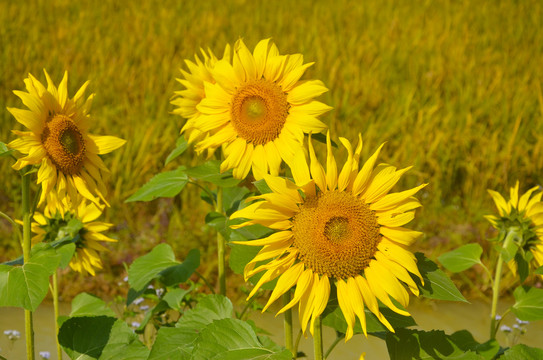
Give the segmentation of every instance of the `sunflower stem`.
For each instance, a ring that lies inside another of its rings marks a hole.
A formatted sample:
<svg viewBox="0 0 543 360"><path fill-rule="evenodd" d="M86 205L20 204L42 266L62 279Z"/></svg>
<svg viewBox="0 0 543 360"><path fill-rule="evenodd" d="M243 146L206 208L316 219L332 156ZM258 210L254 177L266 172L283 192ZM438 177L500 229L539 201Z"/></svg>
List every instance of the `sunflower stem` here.
<svg viewBox="0 0 543 360"><path fill-rule="evenodd" d="M504 260L502 251L500 251L498 261L496 267L495 276L492 289L493 294L492 298L490 331L490 339L494 340L496 337L498 322L496 318L498 300L499 298L501 277ZM510 228L509 230L503 244L502 249L506 249L513 239L518 236L517 231Z"/></svg>
<svg viewBox="0 0 543 360"><path fill-rule="evenodd" d="M292 318L292 311L293 310L289 309L284 312L284 322L285 344L286 348L291 351L292 355L295 360L296 354L294 351L293 337ZM287 305L291 299L291 293L289 289L282 297L283 302L283 306Z"/></svg>
<svg viewBox="0 0 543 360"><path fill-rule="evenodd" d="M26 166L22 172L22 193L23 241L22 245L23 251L23 263L27 263L30 259L31 241L31 223L30 200L30 178L31 174L28 174L31 169L31 166ZM29 360L35 360L34 347L33 315L31 311L25 309L25 335L27 358Z"/></svg>
<svg viewBox="0 0 543 360"><path fill-rule="evenodd" d="M296 340L294 346L294 352L293 350L294 355L294 359L297 359L297 357L299 345L302 335L303 334L301 329L300 329L296 338Z"/></svg>
<svg viewBox="0 0 543 360"><path fill-rule="evenodd" d="M62 349L58 340L59 326L58 328L59 308L58 283L58 268L53 274L52 278L53 286L52 291L54 310L54 320L55 336L56 344L57 348L58 360L62 360Z"/></svg>
<svg viewBox="0 0 543 360"><path fill-rule="evenodd" d="M317 360L323 360L323 354L322 333L322 328L321 317L319 316L315 319L313 336L314 346L314 359Z"/></svg>
<svg viewBox="0 0 543 360"><path fill-rule="evenodd" d="M217 244L218 266L218 277L220 293L222 295L226 295L226 288L225 265L225 240L220 231L217 231ZM215 211L219 213L223 214L223 188L219 186L217 189L217 198Z"/></svg>

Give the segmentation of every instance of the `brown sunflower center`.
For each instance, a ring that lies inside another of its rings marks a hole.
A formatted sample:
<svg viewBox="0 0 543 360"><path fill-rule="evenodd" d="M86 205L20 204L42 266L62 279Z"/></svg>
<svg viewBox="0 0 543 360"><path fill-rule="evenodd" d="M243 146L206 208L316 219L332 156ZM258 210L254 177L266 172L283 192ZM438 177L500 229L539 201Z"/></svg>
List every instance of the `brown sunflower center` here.
<svg viewBox="0 0 543 360"><path fill-rule="evenodd" d="M279 86L274 83L264 79L261 79L248 82L238 89L233 98L231 106L232 124L240 137L255 145L264 144L277 138L281 131L288 115L289 105L286 95Z"/></svg>
<svg viewBox="0 0 543 360"><path fill-rule="evenodd" d="M47 122L41 137L42 143L50 159L57 168L64 173L70 175L78 173L82 166L84 161L86 148L83 136L75 123L68 116L56 114L51 120Z"/></svg>
<svg viewBox="0 0 543 360"><path fill-rule="evenodd" d="M294 246L299 249L301 261L315 272L331 277L343 279L357 275L368 266L376 251L381 238L379 227L376 216L363 201L345 192L332 191L319 194L317 197L308 197L292 221L293 225L292 229L294 240Z"/></svg>

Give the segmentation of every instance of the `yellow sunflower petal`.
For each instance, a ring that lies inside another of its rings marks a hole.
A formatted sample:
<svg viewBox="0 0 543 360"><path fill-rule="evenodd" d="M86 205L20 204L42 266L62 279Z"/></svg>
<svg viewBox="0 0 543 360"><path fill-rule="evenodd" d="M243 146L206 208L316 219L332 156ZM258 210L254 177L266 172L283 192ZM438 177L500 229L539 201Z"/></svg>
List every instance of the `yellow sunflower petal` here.
<svg viewBox="0 0 543 360"><path fill-rule="evenodd" d="M284 274L280 277L267 303L263 308L262 312L266 311L273 302L274 302L281 296L292 288L298 281L304 269L304 264L300 262L286 270Z"/></svg>

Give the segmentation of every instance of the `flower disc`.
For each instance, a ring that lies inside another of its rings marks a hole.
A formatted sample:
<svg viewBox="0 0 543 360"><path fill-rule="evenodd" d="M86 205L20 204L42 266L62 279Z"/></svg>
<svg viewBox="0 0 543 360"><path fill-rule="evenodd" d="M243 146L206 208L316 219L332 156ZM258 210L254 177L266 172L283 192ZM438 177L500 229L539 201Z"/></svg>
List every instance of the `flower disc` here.
<svg viewBox="0 0 543 360"><path fill-rule="evenodd" d="M72 175L78 173L82 166L85 159L85 154L86 150L84 138L77 126L69 117L62 115L56 115L50 121L46 123L41 138L43 145L46 150L47 154L55 166L57 166L63 173Z"/></svg>
<svg viewBox="0 0 543 360"><path fill-rule="evenodd" d="M239 136L256 145L261 144L265 144L277 138L281 131L288 115L289 106L286 95L279 86L265 79L259 79L247 83L236 92L233 98L232 105L232 124Z"/></svg>
<svg viewBox="0 0 543 360"><path fill-rule="evenodd" d="M376 217L366 204L359 199L346 192L330 191L306 199L298 213L293 220L292 233L293 231L294 246L300 250L300 260L308 267L319 274L340 279L344 279L358 275L367 266L377 250L381 237Z"/></svg>

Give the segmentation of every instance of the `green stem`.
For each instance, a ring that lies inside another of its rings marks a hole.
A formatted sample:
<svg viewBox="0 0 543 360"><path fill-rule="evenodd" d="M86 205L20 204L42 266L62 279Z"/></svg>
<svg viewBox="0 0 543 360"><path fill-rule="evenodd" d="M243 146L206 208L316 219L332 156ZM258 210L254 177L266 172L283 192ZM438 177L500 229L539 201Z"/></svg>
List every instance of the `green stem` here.
<svg viewBox="0 0 543 360"><path fill-rule="evenodd" d="M293 358L296 358L296 354L294 351L292 321L292 311L293 310L289 309L284 312L284 322L285 344L286 348L292 352ZM290 302L291 298L291 291L289 289L282 297L284 307Z"/></svg>
<svg viewBox="0 0 543 360"><path fill-rule="evenodd" d="M30 259L31 241L31 224L30 201L30 174L28 174L32 166L27 166L23 169L22 182L22 201L23 223L23 263L27 263ZM32 311L25 310L25 333L27 357L28 360L35 360L34 347L34 337Z"/></svg>
<svg viewBox="0 0 543 360"><path fill-rule="evenodd" d="M340 333L337 333L336 338L335 340L330 346L326 352L324 358L327 359L331 352L339 342L343 339L344 339L344 336L337 336Z"/></svg>
<svg viewBox="0 0 543 360"><path fill-rule="evenodd" d="M220 293L222 295L226 295L226 288L225 265L225 240L221 233L218 230L217 235L217 244L218 266L218 277ZM217 190L216 212L223 214L223 188L219 186Z"/></svg>
<svg viewBox="0 0 543 360"><path fill-rule="evenodd" d="M55 334L56 344L57 348L58 360L62 360L62 349L58 340L59 326L58 328L59 308L58 283L58 275L57 277L58 270L53 273L53 287L52 291L54 310L54 322Z"/></svg>
<svg viewBox="0 0 543 360"><path fill-rule="evenodd" d="M502 272L503 264L503 254L501 250L496 267L495 276L492 289L493 294L492 299L491 313L490 334L490 339L493 340L496 338L497 328L497 319L496 321L497 307L500 290L500 284ZM503 249L507 248L511 241L517 236L517 232L510 229L504 241L503 245Z"/></svg>
<svg viewBox="0 0 543 360"><path fill-rule="evenodd" d="M313 338L314 346L314 359L317 360L323 360L323 354L322 333L322 329L321 318L320 316L315 319Z"/></svg>

